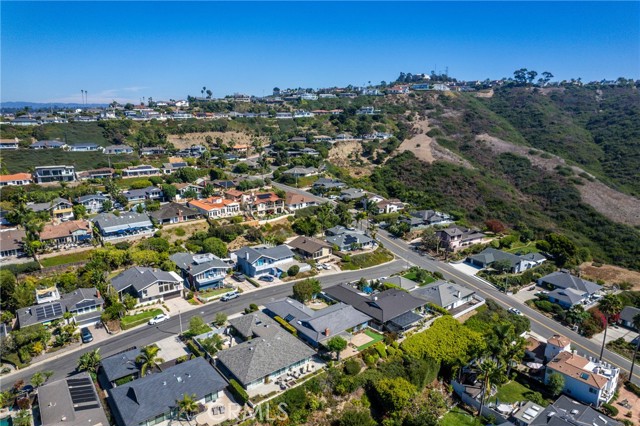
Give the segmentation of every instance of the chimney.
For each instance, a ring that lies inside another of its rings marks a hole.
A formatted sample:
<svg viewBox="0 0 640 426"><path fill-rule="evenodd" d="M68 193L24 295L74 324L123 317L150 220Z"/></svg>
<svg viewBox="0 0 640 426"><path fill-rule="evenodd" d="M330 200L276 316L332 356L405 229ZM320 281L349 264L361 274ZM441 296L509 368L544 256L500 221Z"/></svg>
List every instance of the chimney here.
<svg viewBox="0 0 640 426"><path fill-rule="evenodd" d="M457 298L459 299L461 295L461 293L458 289L458 291L456 291L456 298Z"/></svg>
<svg viewBox="0 0 640 426"><path fill-rule="evenodd" d="M330 334L330 330L329 328L325 328L325 336L329 336Z"/></svg>

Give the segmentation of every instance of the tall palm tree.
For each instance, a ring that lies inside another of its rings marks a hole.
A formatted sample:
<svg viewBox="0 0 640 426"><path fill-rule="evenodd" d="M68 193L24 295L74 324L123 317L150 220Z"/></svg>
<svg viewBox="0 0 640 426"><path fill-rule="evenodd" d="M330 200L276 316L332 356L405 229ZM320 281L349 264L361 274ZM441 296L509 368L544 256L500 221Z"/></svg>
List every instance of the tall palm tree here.
<svg viewBox="0 0 640 426"><path fill-rule="evenodd" d="M159 347L153 345L149 345L144 347L141 351L140 355L135 359L137 363L141 364L141 376L145 376L147 371L150 367L152 369L158 366L158 364L163 363L165 360L157 356L160 349Z"/></svg>
<svg viewBox="0 0 640 426"><path fill-rule="evenodd" d="M95 349L95 350L85 353L78 359L77 368L80 372L85 370L91 372L96 372L99 365L101 361L101 357L99 353L100 348Z"/></svg>
<svg viewBox="0 0 640 426"><path fill-rule="evenodd" d="M179 414L185 414L187 421L191 421L191 415L198 412L199 408L198 404L196 400L196 395L184 394L182 399L177 401L177 403L179 410Z"/></svg>
<svg viewBox="0 0 640 426"><path fill-rule="evenodd" d="M621 299L617 295L613 294L608 294L604 296L600 302L599 307L600 312L603 314L605 321L604 333L602 345L599 359L602 360L604 350L606 343L606 339L609 322L611 318L619 313L623 308Z"/></svg>
<svg viewBox="0 0 640 426"><path fill-rule="evenodd" d="M485 359L478 367L478 372L480 376L482 382L480 408L479 406L478 416L480 416L485 402L487 392L490 393L491 387L491 383L499 377L501 369L495 361L491 359Z"/></svg>
<svg viewBox="0 0 640 426"><path fill-rule="evenodd" d="M527 342L523 337L518 337L508 345L506 349L504 354L504 358L507 364L507 377L509 377L512 368L514 364L518 363L523 358L527 344Z"/></svg>
<svg viewBox="0 0 640 426"><path fill-rule="evenodd" d="M629 375L629 380L632 380L633 376L633 372L638 351L640 347L640 337L637 337L637 344L632 358L632 362ZM638 330L640 330L640 313L636 315L635 315L633 319L633 326Z"/></svg>

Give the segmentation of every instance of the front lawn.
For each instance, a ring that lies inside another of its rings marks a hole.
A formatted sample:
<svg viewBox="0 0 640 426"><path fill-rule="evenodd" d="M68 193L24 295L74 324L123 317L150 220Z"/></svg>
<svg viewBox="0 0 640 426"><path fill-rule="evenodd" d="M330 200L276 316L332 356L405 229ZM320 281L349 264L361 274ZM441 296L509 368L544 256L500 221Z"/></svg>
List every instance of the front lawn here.
<svg viewBox="0 0 640 426"><path fill-rule="evenodd" d="M45 258L40 260L40 264L41 264L43 268L79 262L86 260L90 257L92 250L86 250L86 251Z"/></svg>
<svg viewBox="0 0 640 426"><path fill-rule="evenodd" d="M526 244L518 241L512 244L511 248L505 250L506 252L513 253L518 253L523 255L531 253L538 253L540 250L536 246L536 241L531 241Z"/></svg>
<svg viewBox="0 0 640 426"><path fill-rule="evenodd" d="M437 279L433 277L430 273L426 274L425 275L423 280L422 281L418 278L417 271L413 270L410 270L410 271L403 275L402 276L402 277L416 282L421 286L427 285L436 281Z"/></svg>
<svg viewBox="0 0 640 426"><path fill-rule="evenodd" d="M369 329L365 329L364 333L372 339L371 341L364 344L358 347L358 350L361 351L375 344L384 339L384 336Z"/></svg>
<svg viewBox="0 0 640 426"><path fill-rule="evenodd" d="M481 426L482 424L478 418L458 407L455 407L443 416L440 420L438 424L440 426Z"/></svg>
<svg viewBox="0 0 640 426"><path fill-rule="evenodd" d="M201 299L207 299L215 296L224 294L229 292L233 290L233 289L225 287L220 287L222 288L214 288L201 291L198 294Z"/></svg>
<svg viewBox="0 0 640 426"><path fill-rule="evenodd" d="M379 248L375 250L376 251L351 256L344 258L341 267L342 270L356 270L375 266L393 260L393 255L387 250L383 248Z"/></svg>
<svg viewBox="0 0 640 426"><path fill-rule="evenodd" d="M144 311L134 315L127 315L121 319L121 328L124 330L128 329L147 322L147 321L156 316L163 313L162 309L157 308L146 311Z"/></svg>
<svg viewBox="0 0 640 426"><path fill-rule="evenodd" d="M513 403L521 401L532 400L531 395L535 392L526 386L514 380L500 387L496 395L490 398L489 401L495 402L497 400L501 403ZM549 403L545 401L545 403L540 405L546 406Z"/></svg>

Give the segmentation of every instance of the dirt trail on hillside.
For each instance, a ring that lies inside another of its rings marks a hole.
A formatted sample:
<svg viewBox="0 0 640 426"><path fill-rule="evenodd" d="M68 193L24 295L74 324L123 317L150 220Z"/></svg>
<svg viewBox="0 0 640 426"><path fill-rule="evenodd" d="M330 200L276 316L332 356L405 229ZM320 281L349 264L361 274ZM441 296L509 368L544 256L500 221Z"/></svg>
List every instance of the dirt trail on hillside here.
<svg viewBox="0 0 640 426"><path fill-rule="evenodd" d="M181 149L188 148L192 145L197 144L206 145L206 137L210 136L215 146L216 142L216 138L220 138L225 145L232 145L236 144L245 145L251 145L253 140L261 140L263 145L265 145L269 142L263 137L256 137L245 133L230 131L232 132L213 132L191 133L187 133L183 135L178 135L172 134L167 137L168 141L172 143L177 149Z"/></svg>
<svg viewBox="0 0 640 426"><path fill-rule="evenodd" d="M328 160L332 163L340 167L348 170L350 175L354 177L362 177L371 175L373 169L373 165L367 159L362 156L362 141L341 141L334 144L329 151L328 156ZM362 160L360 164L356 164L356 160Z"/></svg>
<svg viewBox="0 0 640 426"><path fill-rule="evenodd" d="M555 167L559 165L570 167L576 175L585 173L592 177L593 181L582 178L584 185L575 185L579 191L583 201L605 216L614 221L633 226L640 226L640 199L617 191L604 184L580 167L568 165L565 160L550 153L551 158L543 158L538 155L529 154L531 147L516 145L486 134L476 136L476 142L484 141L489 149L498 154L508 152L525 157L530 160L533 165L548 171L554 171ZM536 149L540 153L544 152Z"/></svg>
<svg viewBox="0 0 640 426"><path fill-rule="evenodd" d="M426 134L431 130L427 119L423 119L416 122L414 126L414 136L403 141L398 148L398 152L410 151L419 159L430 164L438 160L450 162L454 164L463 166L469 168L474 168L469 162L456 154L441 146L432 138Z"/></svg>

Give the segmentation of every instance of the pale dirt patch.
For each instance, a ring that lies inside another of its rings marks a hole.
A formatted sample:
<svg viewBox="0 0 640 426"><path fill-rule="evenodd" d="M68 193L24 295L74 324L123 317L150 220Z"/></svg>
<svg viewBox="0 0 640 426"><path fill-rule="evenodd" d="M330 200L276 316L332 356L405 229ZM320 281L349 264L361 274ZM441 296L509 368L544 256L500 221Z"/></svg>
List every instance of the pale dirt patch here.
<svg viewBox="0 0 640 426"><path fill-rule="evenodd" d="M579 266L582 277L593 281L602 280L607 284L617 284L623 282L630 282L633 286L633 290L640 291L640 272L630 270L620 267L606 264L599 267L593 266L593 262L586 262Z"/></svg>
<svg viewBox="0 0 640 426"><path fill-rule="evenodd" d="M475 92L475 96L479 98L492 98L494 94L494 90L492 89L488 89L490 90L486 90Z"/></svg>
<svg viewBox="0 0 640 426"><path fill-rule="evenodd" d="M568 165L565 160L552 154L550 158L545 159L538 155L529 154L531 147L516 145L486 134L476 135L476 142L482 142L495 153L503 153L508 152L528 158L533 165L548 171L554 171L556 166L560 165L570 167L576 175L586 173L594 179L591 181L580 177L584 184L576 186L580 193L583 201L605 216L614 221L633 226L640 226L640 199L617 191L604 184L580 167ZM536 151L541 153L545 151L536 149Z"/></svg>
<svg viewBox="0 0 640 426"><path fill-rule="evenodd" d="M246 133L232 131L230 132L214 132L192 133L187 133L183 135L168 135L167 138L177 149L182 149L190 147L191 145L198 144L206 146L206 137L210 136L215 147L216 144L216 138L221 138L225 145L233 145L237 144L244 145L250 145L255 140L260 140L264 146L269 142L265 139L267 138L254 136Z"/></svg>
<svg viewBox="0 0 640 426"><path fill-rule="evenodd" d="M362 146L360 141L341 141L333 145L329 152L328 157L329 161L339 167L347 169L352 177L362 177L371 175L373 167L367 160L362 157ZM363 159L363 165L356 165L352 162L357 159Z"/></svg>
<svg viewBox="0 0 640 426"><path fill-rule="evenodd" d="M403 141L398 149L399 152L410 151L419 159L430 164L437 160L445 161L465 167L469 168L473 168L469 162L458 155L445 148L440 145L429 136L427 134L431 129L427 118L415 122L413 130L415 135L410 138Z"/></svg>
<svg viewBox="0 0 640 426"><path fill-rule="evenodd" d="M161 232L162 233L162 237L167 239L171 244L178 240L185 241L190 237L197 232L202 231L207 231L209 228L209 226L206 219L199 219L192 221L186 222L173 224L163 225ZM179 237L176 233L176 228L180 228L185 231L185 235Z"/></svg>

